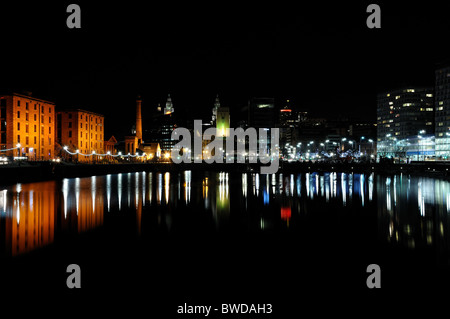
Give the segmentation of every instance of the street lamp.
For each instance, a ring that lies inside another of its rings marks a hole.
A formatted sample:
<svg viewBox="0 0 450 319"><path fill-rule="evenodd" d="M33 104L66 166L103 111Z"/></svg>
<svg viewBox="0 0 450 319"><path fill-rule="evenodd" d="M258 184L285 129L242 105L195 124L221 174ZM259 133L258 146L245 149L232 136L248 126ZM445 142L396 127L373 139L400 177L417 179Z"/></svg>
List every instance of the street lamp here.
<svg viewBox="0 0 450 319"><path fill-rule="evenodd" d="M423 153L423 148L420 146L423 145L422 138L422 136L421 135L417 135L418 139L418 158L420 161L420 154ZM424 154L422 154L422 158L424 161ZM418 132L420 133L424 131L422 130L420 131Z"/></svg>
<svg viewBox="0 0 450 319"><path fill-rule="evenodd" d="M361 145L363 139L364 141L365 137L363 136L360 137L359 149L359 153L361 153Z"/></svg>
<svg viewBox="0 0 450 319"><path fill-rule="evenodd" d="M371 155L373 155L373 142L375 142L371 139L367 139L369 140L367 141L371 143Z"/></svg>
<svg viewBox="0 0 450 319"><path fill-rule="evenodd" d="M21 144L19 142L18 144L16 144L17 149L18 147L18 156L19 158L21 154L20 153Z"/></svg>

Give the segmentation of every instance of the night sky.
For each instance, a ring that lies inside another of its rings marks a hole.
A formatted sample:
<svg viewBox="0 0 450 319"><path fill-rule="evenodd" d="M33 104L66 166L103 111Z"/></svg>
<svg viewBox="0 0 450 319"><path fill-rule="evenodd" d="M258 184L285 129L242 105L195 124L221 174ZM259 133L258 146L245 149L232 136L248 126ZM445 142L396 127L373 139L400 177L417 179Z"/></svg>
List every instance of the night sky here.
<svg viewBox="0 0 450 319"><path fill-rule="evenodd" d="M376 93L406 86L433 86L435 67L450 60L450 31L449 6L443 2L439 4L398 2L394 4L378 1L381 8L382 29L368 29L366 25L366 7L371 1L319 3L307 6L301 2L260 2L251 6L240 2L216 1L205 4L167 2L156 4L152 1L135 2L131 1L115 2L69 1L47 2L0 4L1 66L0 88L32 91L34 96L55 101L58 109L77 107L104 114L106 118L106 138L113 134L120 138L133 125L136 94L143 95L143 123L160 102L163 107L167 94L171 94L176 112L187 117L209 119L216 94L220 96L222 105L232 108L232 120L239 116L237 111L253 96L271 96L280 99L290 98L297 109L311 110L321 116L351 115L376 122ZM72 2L81 6L81 29L68 29L66 8Z"/></svg>

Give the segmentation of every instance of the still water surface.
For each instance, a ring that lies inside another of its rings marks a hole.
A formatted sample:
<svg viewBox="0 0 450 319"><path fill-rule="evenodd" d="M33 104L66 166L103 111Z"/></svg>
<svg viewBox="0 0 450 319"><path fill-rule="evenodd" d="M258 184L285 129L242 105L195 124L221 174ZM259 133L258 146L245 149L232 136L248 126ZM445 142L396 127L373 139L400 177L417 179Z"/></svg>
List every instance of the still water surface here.
<svg viewBox="0 0 450 319"><path fill-rule="evenodd" d="M158 172L142 172L68 179L36 183L13 185L0 190L0 221L1 255L9 259L57 242L63 246L68 234L75 236L95 229L113 227L117 231L132 237L159 236L187 236L227 234L291 233L298 233L330 241L342 238L368 246L385 245L399 247L407 251L431 251L437 263L447 265L449 260L449 239L450 185L448 181L433 178L402 175L384 176L333 172L320 174L316 173L261 175L256 173L198 172L185 171L180 173ZM109 219L116 222L108 223Z"/></svg>

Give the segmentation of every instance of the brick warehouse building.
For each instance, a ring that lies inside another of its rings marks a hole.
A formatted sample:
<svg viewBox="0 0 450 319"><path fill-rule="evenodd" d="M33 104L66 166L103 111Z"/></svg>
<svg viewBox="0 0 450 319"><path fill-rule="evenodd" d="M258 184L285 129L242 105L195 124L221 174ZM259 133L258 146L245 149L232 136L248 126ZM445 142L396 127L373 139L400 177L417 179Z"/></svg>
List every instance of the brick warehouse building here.
<svg viewBox="0 0 450 319"><path fill-rule="evenodd" d="M32 160L49 160L54 157L55 135L55 103L33 97L30 94L9 93L0 96L0 150L9 150L0 152L0 155L13 156L26 156Z"/></svg>
<svg viewBox="0 0 450 319"><path fill-rule="evenodd" d="M67 147L70 152L74 153L78 150L80 154L91 154L95 151L96 154L104 154L104 117L103 115L80 109L74 109L57 112L57 141L61 147ZM92 161L98 159L90 156L77 155L77 161ZM64 156L69 156L71 155L63 153Z"/></svg>

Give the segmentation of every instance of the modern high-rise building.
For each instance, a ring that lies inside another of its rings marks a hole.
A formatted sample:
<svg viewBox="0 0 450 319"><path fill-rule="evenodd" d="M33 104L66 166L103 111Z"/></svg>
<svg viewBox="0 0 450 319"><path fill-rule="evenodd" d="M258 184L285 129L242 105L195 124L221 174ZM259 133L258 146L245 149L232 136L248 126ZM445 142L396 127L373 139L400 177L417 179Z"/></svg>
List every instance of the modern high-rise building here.
<svg viewBox="0 0 450 319"><path fill-rule="evenodd" d="M31 160L48 160L54 158L55 140L55 103L33 97L32 98L31 93L27 94L9 93L11 94L0 95L0 155L13 156L26 156Z"/></svg>
<svg viewBox="0 0 450 319"><path fill-rule="evenodd" d="M74 109L57 112L57 140L61 147L67 147L67 150L73 153L79 152L81 154L77 156L77 161L91 161L93 158L80 155L83 154L91 154L94 152L97 154L104 154L104 116L99 114L84 110L78 109Z"/></svg>
<svg viewBox="0 0 450 319"><path fill-rule="evenodd" d="M435 71L436 78L435 83L435 136L436 160L450 160L450 66Z"/></svg>
<svg viewBox="0 0 450 319"><path fill-rule="evenodd" d="M413 143L422 137L431 139L434 134L434 105L433 88L406 88L378 94L377 99L377 155L385 157L394 157L429 156L434 156L434 149L430 149L429 145L425 146L421 145L414 146Z"/></svg>

